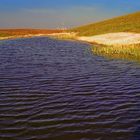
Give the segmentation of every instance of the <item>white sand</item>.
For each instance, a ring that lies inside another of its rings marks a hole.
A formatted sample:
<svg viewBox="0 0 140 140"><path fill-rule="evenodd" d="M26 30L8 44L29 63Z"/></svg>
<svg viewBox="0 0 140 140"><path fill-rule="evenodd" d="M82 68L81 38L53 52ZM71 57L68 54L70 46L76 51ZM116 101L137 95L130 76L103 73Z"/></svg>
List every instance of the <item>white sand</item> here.
<svg viewBox="0 0 140 140"><path fill-rule="evenodd" d="M95 43L105 45L110 45L108 46L112 45L114 46L115 45L129 45L136 44L140 44L140 34L136 33L128 33L124 32L120 32L118 33L111 33L100 35L93 36L87 37L78 37L78 40L86 41L91 43Z"/></svg>

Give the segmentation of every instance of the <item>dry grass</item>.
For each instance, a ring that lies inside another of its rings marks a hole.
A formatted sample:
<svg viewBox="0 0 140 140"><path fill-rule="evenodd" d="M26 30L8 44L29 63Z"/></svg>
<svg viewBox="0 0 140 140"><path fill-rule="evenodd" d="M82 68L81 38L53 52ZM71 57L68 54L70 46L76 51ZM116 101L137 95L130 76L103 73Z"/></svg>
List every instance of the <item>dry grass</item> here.
<svg viewBox="0 0 140 140"><path fill-rule="evenodd" d="M84 26L79 27L77 28L71 29L71 31L76 32L77 32L79 36L90 36L102 34L117 32L133 32L140 33L140 12L135 13L124 16L118 17L108 20L105 20L105 21L92 24Z"/></svg>
<svg viewBox="0 0 140 140"><path fill-rule="evenodd" d="M34 35L43 34L47 34L60 33L64 31L62 30L53 30L39 29L0 29L0 37L16 36L29 35Z"/></svg>
<svg viewBox="0 0 140 140"><path fill-rule="evenodd" d="M140 62L140 44L133 44L135 45L119 46L96 46L92 47L92 49L93 53L99 55L108 57L113 58L126 59L131 60L135 60Z"/></svg>
<svg viewBox="0 0 140 140"><path fill-rule="evenodd" d="M0 37L5 37L12 36L10 34L6 33L0 33Z"/></svg>

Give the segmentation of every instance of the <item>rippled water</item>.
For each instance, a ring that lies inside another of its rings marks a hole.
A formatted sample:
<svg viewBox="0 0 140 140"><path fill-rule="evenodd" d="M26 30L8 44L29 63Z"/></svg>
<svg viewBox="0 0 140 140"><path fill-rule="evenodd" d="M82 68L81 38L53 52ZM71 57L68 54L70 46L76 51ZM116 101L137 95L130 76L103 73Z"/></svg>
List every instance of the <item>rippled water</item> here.
<svg viewBox="0 0 140 140"><path fill-rule="evenodd" d="M140 137L140 75L140 65L126 61L106 59L92 54L89 45L84 43L68 41L62 41L46 38L32 38L28 39L21 39L4 41L0 41L0 140L62 140L132 140Z"/></svg>

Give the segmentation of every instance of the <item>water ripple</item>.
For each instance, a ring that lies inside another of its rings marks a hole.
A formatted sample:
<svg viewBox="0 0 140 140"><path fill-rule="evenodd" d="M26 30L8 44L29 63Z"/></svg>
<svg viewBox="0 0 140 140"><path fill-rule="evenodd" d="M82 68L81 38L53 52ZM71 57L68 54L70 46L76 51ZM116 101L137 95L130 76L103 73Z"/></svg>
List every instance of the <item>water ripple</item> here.
<svg viewBox="0 0 140 140"><path fill-rule="evenodd" d="M55 139L65 140L129 140L133 139L139 130L140 125L139 121L140 115L140 101L140 66L137 64L125 61L117 60L110 60L98 56L94 56L90 51L90 45L73 41L63 41L46 38L31 38L29 39L21 39L5 41L1 41L0 48L0 125L0 139L5 140L13 138L13 139L28 140L34 139L43 140L57 140Z"/></svg>

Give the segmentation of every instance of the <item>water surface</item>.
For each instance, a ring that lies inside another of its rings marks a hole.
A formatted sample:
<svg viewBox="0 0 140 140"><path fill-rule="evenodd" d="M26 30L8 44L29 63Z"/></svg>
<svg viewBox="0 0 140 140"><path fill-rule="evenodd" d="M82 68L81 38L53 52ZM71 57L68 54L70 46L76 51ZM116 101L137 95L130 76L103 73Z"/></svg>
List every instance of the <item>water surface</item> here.
<svg viewBox="0 0 140 140"><path fill-rule="evenodd" d="M82 140L132 140L139 137L140 117L140 65L132 62L126 61L106 59L102 57L92 54L91 51L90 45L83 43L71 41L62 41L53 39L41 38L20 39L4 41L0 41L0 140Z"/></svg>

